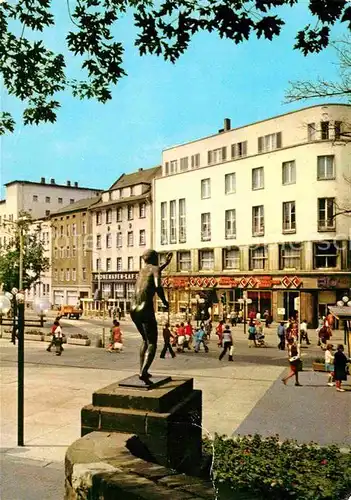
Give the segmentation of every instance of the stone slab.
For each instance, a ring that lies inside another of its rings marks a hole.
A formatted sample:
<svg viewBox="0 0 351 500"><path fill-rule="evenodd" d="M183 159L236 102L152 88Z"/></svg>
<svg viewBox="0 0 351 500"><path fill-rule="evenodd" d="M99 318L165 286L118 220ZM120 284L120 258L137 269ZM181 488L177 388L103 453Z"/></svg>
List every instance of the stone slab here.
<svg viewBox="0 0 351 500"><path fill-rule="evenodd" d="M94 406L141 410L162 413L167 413L173 407L190 394L193 390L193 378L185 378L172 377L171 380L151 390L140 389L128 387L121 387L118 382L103 388L93 393L92 402Z"/></svg>
<svg viewBox="0 0 351 500"><path fill-rule="evenodd" d="M149 384L140 379L138 375L134 375L122 380L117 384L121 387L133 388L141 390L152 390L172 380L170 376L151 376Z"/></svg>

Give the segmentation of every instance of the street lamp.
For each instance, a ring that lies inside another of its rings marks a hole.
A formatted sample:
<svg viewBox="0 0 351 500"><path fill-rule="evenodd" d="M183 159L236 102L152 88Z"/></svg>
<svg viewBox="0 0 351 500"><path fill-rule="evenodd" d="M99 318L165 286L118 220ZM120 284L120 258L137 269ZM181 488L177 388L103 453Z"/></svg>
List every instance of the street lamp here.
<svg viewBox="0 0 351 500"><path fill-rule="evenodd" d="M251 304L252 303L252 299L246 297L248 296L244 295L243 298L238 299L238 302L243 305L244 313L243 312L244 330L244 334L246 334L246 328L247 310L247 304Z"/></svg>
<svg viewBox="0 0 351 500"><path fill-rule="evenodd" d="M46 298L35 298L33 302L33 308L38 315L40 316L40 320L41 326L42 328L44 325L44 315L51 309L51 305L50 301Z"/></svg>
<svg viewBox="0 0 351 500"><path fill-rule="evenodd" d="M5 291L5 295L0 295L0 316L1 320L2 320L2 316L6 316L7 315L11 308L11 302ZM2 321L1 322L1 333L0 337L2 337Z"/></svg>

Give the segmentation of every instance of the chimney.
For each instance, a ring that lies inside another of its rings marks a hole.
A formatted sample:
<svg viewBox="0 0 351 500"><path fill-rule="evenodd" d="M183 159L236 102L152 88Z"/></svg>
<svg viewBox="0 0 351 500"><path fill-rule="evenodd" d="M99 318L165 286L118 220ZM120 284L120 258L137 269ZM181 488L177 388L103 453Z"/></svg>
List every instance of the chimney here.
<svg viewBox="0 0 351 500"><path fill-rule="evenodd" d="M69 180L68 179L66 183L69 188L71 185L71 181Z"/></svg>
<svg viewBox="0 0 351 500"><path fill-rule="evenodd" d="M76 187L78 187L78 182L74 182L74 187L78 188Z"/></svg>
<svg viewBox="0 0 351 500"><path fill-rule="evenodd" d="M231 120L229 118L225 118L224 121L224 131L229 131L231 128Z"/></svg>
<svg viewBox="0 0 351 500"><path fill-rule="evenodd" d="M143 168L139 168L138 170L139 172L143 171Z"/></svg>
<svg viewBox="0 0 351 500"><path fill-rule="evenodd" d="M55 179L51 178L50 181L51 184L55 184Z"/></svg>
<svg viewBox="0 0 351 500"><path fill-rule="evenodd" d="M44 184L45 184L45 177L41 177L41 183Z"/></svg>

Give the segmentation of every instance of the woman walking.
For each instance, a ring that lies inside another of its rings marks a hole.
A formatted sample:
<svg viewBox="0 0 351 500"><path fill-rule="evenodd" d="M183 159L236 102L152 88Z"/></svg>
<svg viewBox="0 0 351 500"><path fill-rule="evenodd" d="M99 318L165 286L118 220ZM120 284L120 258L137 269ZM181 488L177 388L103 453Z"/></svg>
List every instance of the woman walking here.
<svg viewBox="0 0 351 500"><path fill-rule="evenodd" d="M252 347L253 343L257 348L256 335L256 327L254 322L251 318L248 328L248 335L249 333L248 339L249 347Z"/></svg>
<svg viewBox="0 0 351 500"><path fill-rule="evenodd" d="M347 358L344 352L344 346L340 344L337 348L337 350L334 356L334 376L336 388L337 392L345 392L345 389L341 388L342 381L347 381Z"/></svg>
<svg viewBox="0 0 351 500"><path fill-rule="evenodd" d="M302 370L302 362L300 358L300 345L294 342L294 341L291 337L288 341L288 356L290 367L290 372L286 377L281 380L286 385L288 379L295 376L295 386L300 386L298 373Z"/></svg>
<svg viewBox="0 0 351 500"><path fill-rule="evenodd" d="M233 340L231 332L229 325L225 325L225 329L223 331L223 350L219 356L219 360L222 360L229 348L229 355L228 359L229 361L233 361Z"/></svg>
<svg viewBox="0 0 351 500"><path fill-rule="evenodd" d="M113 320L113 326L111 330L111 343L109 346L108 351L111 352L115 351L118 352L122 351L123 347L122 339L122 335L120 327L120 323L116 320Z"/></svg>
<svg viewBox="0 0 351 500"><path fill-rule="evenodd" d="M325 355L325 369L328 374L328 380L327 385L330 386L334 386L333 380L334 374L334 355L332 351L333 347L333 345L328 343L326 348Z"/></svg>

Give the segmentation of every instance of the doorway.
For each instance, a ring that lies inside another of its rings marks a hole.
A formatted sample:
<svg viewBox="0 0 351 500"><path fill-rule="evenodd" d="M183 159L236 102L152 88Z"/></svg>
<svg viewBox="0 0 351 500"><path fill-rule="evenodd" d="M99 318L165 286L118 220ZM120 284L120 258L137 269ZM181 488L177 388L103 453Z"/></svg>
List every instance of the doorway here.
<svg viewBox="0 0 351 500"><path fill-rule="evenodd" d="M291 316L292 317L296 320L298 315L298 311L295 307L295 299L299 298L299 292L297 291L284 291L283 302L283 306L285 310L284 319L284 320L288 320Z"/></svg>

